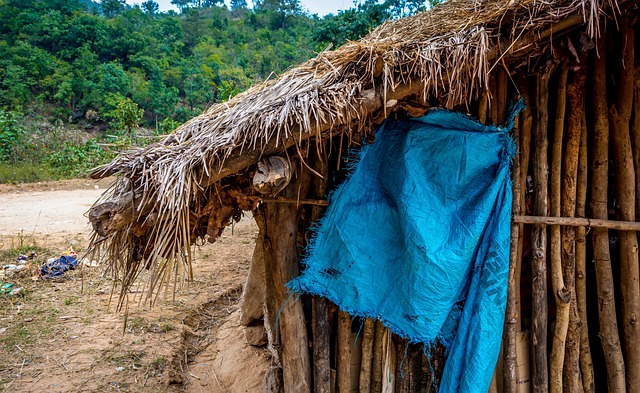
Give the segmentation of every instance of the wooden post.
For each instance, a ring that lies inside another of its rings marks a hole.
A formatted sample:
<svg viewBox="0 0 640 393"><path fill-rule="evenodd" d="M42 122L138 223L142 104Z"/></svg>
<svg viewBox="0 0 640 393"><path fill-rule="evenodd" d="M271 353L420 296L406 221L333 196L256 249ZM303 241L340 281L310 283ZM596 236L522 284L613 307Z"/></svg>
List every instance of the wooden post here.
<svg viewBox="0 0 640 393"><path fill-rule="evenodd" d="M586 229L584 226L576 227L576 298L579 318L581 322L580 339L580 366L582 374L583 389L585 393L591 393L595 392L594 375L589 339L589 332L587 320L587 301L586 278ZM581 119L581 132L577 179L576 217L585 217L586 211L588 154L588 149L585 104L583 99L580 109Z"/></svg>
<svg viewBox="0 0 640 393"><path fill-rule="evenodd" d="M532 249L533 253L532 266L532 366L532 381L533 393L546 393L548 389L547 336L548 315L546 257L547 241L546 225L536 225L532 234ZM548 114L548 82L550 70L536 77L535 102L533 106L534 116L533 128L534 148L533 158L534 170L534 214L541 216L547 216L548 198L547 194L548 172L547 150L548 146L547 134Z"/></svg>
<svg viewBox="0 0 640 393"><path fill-rule="evenodd" d="M497 103L498 99L497 90L497 82L496 78L495 73L492 73L489 78L489 108L488 112L489 122L494 125L498 125L499 120L498 117L498 110Z"/></svg>
<svg viewBox="0 0 640 393"><path fill-rule="evenodd" d="M519 259L521 258L519 246L521 236L522 224L512 222L511 227L510 250L510 260L509 271L507 304L505 318L505 329L503 337L503 354L504 358L503 369L503 375L498 375L497 378L503 377L503 391L507 393L515 393L517 388L516 359L516 336L520 329L519 324L519 312L516 306L516 300L520 292L516 286L519 281L515 279L519 274L518 267L520 264ZM512 215L521 215L520 200L521 202L520 159L514 159L511 172L512 180L513 195L512 204ZM513 130L513 139L519 142L520 138L519 124L516 123Z"/></svg>
<svg viewBox="0 0 640 393"><path fill-rule="evenodd" d="M553 335L552 348L549 367L549 385L551 393L561 393L563 389L563 380L562 380L566 338L569 321L569 303L571 294L565 286L563 275L562 256L561 230L560 226L551 226L550 231L550 255L552 284L556 307L556 324ZM569 69L562 66L558 80L556 117L554 124L554 134L552 148L552 155L550 189L550 204L551 216L561 216L562 166L562 154L566 101L566 87Z"/></svg>
<svg viewBox="0 0 640 393"><path fill-rule="evenodd" d="M385 328L381 321L375 321L375 330L372 361L371 382L371 393L382 393L382 385L383 365L384 359L383 355L384 349L383 350L384 342Z"/></svg>
<svg viewBox="0 0 640 393"><path fill-rule="evenodd" d="M361 392L367 392L371 391L371 381L372 369L373 351L375 327L375 323L373 319L367 318L364 322L362 333L362 349L361 366L359 380L359 388Z"/></svg>
<svg viewBox="0 0 640 393"><path fill-rule="evenodd" d="M580 376L580 323L577 308L575 291L576 247L576 227L564 226L562 230L562 265L565 287L569 296L569 318L565 349L563 384L567 392L577 392L582 391L582 382ZM567 89L569 108L567 127L566 150L564 156L564 174L562 186L562 215L566 217L575 217L576 206L577 180L579 151L582 129L582 109L584 97L584 85L587 71L582 67L572 73L572 80Z"/></svg>
<svg viewBox="0 0 640 393"><path fill-rule="evenodd" d="M608 230L603 228L594 228L593 239L594 259L597 284L600 333L607 371L608 387L610 392L622 393L626 391L625 382L625 369L618 332L614 286L610 255ZM605 39L604 35L597 40L597 52L593 68L593 78L592 105L594 135L593 160L591 190L591 208L593 216L598 219L608 219L609 128L607 110L607 102L605 44Z"/></svg>
<svg viewBox="0 0 640 393"><path fill-rule="evenodd" d="M615 102L609 109L609 119L615 163L615 169L617 184L617 198L619 205L619 214L622 220L635 221L635 176L629 126L633 101L634 84L634 58L635 32L631 26L630 17L624 17L621 22L622 26L621 31L622 63L618 71L617 88L617 96ZM622 328L624 335L624 351L626 367L626 386L628 392L640 392L640 324L638 320L640 311L640 278L638 254L638 240L635 232L620 232L620 261L622 324Z"/></svg>
<svg viewBox="0 0 640 393"><path fill-rule="evenodd" d="M262 208L264 212L265 234L264 242L265 248L265 260L266 292L271 294L271 298L267 297L267 301L272 302L271 308L279 311L275 313L280 334L280 356L283 372L284 392L311 392L311 368L309 356L306 326L302 303L290 297L285 286L287 282L299 275L298 264L297 237L298 227L298 207L292 204L264 204ZM283 190L284 197L292 198L297 197L300 175Z"/></svg>
<svg viewBox="0 0 640 393"><path fill-rule="evenodd" d="M331 388L330 367L330 333L328 315L328 303L327 299L317 296L313 296L312 301L312 324L313 346L313 369L314 393L330 393ZM311 163L314 170L323 176L313 176L313 185L312 198L324 199L326 195L328 172L329 167L326 155L326 149L321 149L316 145L315 153L312 158ZM324 207L315 205L311 208L311 222L315 222L321 218L324 212Z"/></svg>
<svg viewBox="0 0 640 393"><path fill-rule="evenodd" d="M353 346L353 342L351 338L351 330L352 318L347 312L340 310L338 312L338 330L337 337L338 341L337 358L337 393L350 393L351 389L351 355Z"/></svg>

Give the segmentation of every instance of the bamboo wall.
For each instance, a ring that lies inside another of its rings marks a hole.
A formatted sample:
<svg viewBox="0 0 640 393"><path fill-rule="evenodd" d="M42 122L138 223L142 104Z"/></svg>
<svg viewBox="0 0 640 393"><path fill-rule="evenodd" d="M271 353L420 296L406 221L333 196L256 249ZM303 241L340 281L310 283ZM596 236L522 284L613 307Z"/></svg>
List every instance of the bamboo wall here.
<svg viewBox="0 0 640 393"><path fill-rule="evenodd" d="M636 34L632 17L623 17L609 24L606 33L595 43L577 31L557 35L551 42L543 42L536 57L504 61L491 75L490 88L468 107L457 108L487 123L503 123L512 97L522 97L528 109L519 115L513 134L519 148L513 163L513 213L508 296L502 358L490 391L519 392L550 392L640 391L640 279L638 255L637 220L640 210L640 136L640 56L634 57ZM291 302L283 285L299 273L299 260L308 241L310 224L322 215L322 207L289 203L263 203L255 215L260 231L252 268L266 285L264 324L274 365L265 377L265 392L435 392L445 361L443 347L430 348L431 360L424 355L424 348L392 334L378 322L352 318L324 299L306 296ZM297 174L281 195L285 200L322 199L344 176L345 153L372 130L369 123L332 140L291 152L298 165ZM423 102L416 96L402 107L414 116L438 101ZM530 375L530 380L518 379L517 374Z"/></svg>

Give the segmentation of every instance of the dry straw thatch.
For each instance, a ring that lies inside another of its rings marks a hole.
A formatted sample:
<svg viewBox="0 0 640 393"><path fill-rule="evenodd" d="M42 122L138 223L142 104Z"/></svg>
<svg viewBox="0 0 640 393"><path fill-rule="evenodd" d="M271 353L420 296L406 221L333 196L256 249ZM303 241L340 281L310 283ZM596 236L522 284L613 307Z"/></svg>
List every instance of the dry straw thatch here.
<svg viewBox="0 0 640 393"><path fill-rule="evenodd" d="M384 105L387 96L402 86L413 86L424 99L437 97L448 107L469 102L486 89L491 68L506 55L512 56L517 44L529 37L522 53L534 52L533 44L540 37L535 34L571 18L579 18L578 23L585 23L587 32L593 36L598 34L598 20L606 5L597 0L450 0L432 10L408 18L386 22L360 41L350 42L333 51L327 51L275 79L255 86L225 103L215 105L183 125L163 141L122 155L109 164L95 170L92 177L102 177L117 173L121 176L95 205L118 201L131 211L125 224L114 231L95 233L91 244L97 253L105 252L125 290L146 266L151 270L150 289L168 281L173 276L179 281L190 276L190 248L194 241L193 206L202 206L219 178L243 168L232 168L219 172L232 157L249 156L250 163L255 163L266 147L281 149L287 141L312 136L322 137L322 132L338 126L361 123ZM153 250L141 259L139 248ZM372 99L370 91L378 105L363 105Z"/></svg>

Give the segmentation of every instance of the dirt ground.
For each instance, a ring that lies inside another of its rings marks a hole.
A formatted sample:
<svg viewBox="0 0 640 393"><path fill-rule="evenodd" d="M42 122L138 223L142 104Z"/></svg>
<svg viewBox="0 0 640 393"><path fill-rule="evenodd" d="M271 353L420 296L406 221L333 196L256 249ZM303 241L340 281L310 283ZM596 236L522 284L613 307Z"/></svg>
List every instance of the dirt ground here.
<svg viewBox="0 0 640 393"><path fill-rule="evenodd" d="M23 185L0 185L0 266L14 263L18 252L36 251L37 255L21 272L0 276L0 283L24 289L17 295L0 295L0 392L260 392L264 372L269 365L266 350L247 345L239 322L238 303L249 265L257 231L254 221L247 217L230 229L215 244L196 247L193 265L195 281L177 291L174 298L169 294L150 308L135 301L142 293L133 287L126 312L116 312L110 295L114 280L104 273L107 261L90 262L56 280L42 280L37 274L39 267L48 257L56 257L72 246L80 255L88 245L89 223L83 215L109 184L105 181L97 183L88 179Z"/></svg>

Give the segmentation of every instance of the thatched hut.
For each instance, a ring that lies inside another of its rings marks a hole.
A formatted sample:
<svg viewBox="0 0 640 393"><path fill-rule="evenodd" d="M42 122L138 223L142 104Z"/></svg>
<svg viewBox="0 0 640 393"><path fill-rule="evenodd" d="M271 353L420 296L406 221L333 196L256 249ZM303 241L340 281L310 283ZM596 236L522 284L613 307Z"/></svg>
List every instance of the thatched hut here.
<svg viewBox="0 0 640 393"><path fill-rule="evenodd" d="M419 117L438 107L467 114L483 124L504 124L510 100L523 99L526 109L518 115L511 134L518 147L511 166L512 202L508 283L508 292L501 360L494 379L503 391L640 391L640 290L637 231L640 208L640 57L634 57L638 2L586 0L449 0L445 4L413 17L387 22L362 39L324 53L275 79L262 83L184 124L161 142L123 155L92 173L94 179L118 174L117 181L89 212L95 232L91 246L107 256L124 294L143 269L150 269L149 301L154 301L154 289L173 279L180 281L190 279L190 249L197 239L213 240L244 211L252 211L260 230L244 296L243 323L248 326L264 326L274 366L265 379L265 391L330 392L333 378L339 391L429 391L439 383L445 350L436 343L425 350L420 342L391 334L382 322L353 317L322 297L303 295L293 301L284 285L300 274L300 259L311 237L309 229L328 205L326 196L347 176L350 153L376 141L375 129L387 119ZM487 357L484 367L493 370L496 358Z"/></svg>

